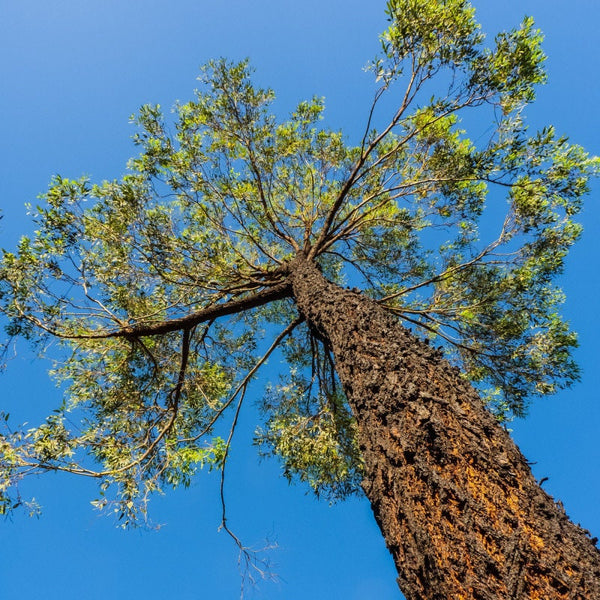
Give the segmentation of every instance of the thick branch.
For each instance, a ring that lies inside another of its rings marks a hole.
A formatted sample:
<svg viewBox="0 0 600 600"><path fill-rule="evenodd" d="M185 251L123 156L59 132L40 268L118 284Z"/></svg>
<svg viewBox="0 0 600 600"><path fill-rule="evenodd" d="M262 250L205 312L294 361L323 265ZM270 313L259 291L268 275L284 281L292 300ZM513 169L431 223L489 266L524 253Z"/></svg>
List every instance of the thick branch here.
<svg viewBox="0 0 600 600"><path fill-rule="evenodd" d="M136 338L144 336L157 335L189 329L207 321L221 317L239 313L291 296L291 287L287 282L283 282L249 296L210 306L185 316L168 320L151 323L130 325L115 331L92 334L70 335L51 329L36 320L35 324L54 336L65 339L97 339L120 338Z"/></svg>

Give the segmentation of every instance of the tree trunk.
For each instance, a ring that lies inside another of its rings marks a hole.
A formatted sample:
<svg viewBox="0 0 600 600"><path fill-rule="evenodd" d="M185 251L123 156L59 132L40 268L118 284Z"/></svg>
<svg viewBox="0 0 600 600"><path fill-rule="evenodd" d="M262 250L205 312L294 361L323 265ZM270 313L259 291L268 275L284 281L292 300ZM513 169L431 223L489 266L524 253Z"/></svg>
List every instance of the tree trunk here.
<svg viewBox="0 0 600 600"><path fill-rule="evenodd" d="M339 376L358 425L360 446L366 470L363 486L398 571L398 583L407 600L526 599L547 600L600 599L600 554L587 533L569 520L561 506L540 488L532 475L529 466L510 437L485 408L474 388L435 350L409 332L396 319L366 297L328 282L315 265L300 257L290 264L290 280L299 310L310 325L330 343Z"/></svg>

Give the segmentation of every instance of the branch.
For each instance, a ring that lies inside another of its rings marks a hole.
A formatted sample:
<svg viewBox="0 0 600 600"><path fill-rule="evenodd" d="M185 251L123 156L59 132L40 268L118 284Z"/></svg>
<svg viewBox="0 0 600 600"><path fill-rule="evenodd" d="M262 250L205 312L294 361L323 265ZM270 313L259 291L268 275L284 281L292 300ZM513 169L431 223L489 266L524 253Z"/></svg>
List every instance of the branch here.
<svg viewBox="0 0 600 600"><path fill-rule="evenodd" d="M490 253L502 243L502 238L505 230L503 226L502 232L498 239L491 243L472 259L466 262L447 269L428 279L403 289L399 291L375 301L381 304L406 294L420 288L446 279L456 273L464 270L478 263L483 258Z"/></svg>
<svg viewBox="0 0 600 600"><path fill-rule="evenodd" d="M101 471L97 471L76 465L46 464L38 462L31 462L23 459L19 461L18 467L28 467L32 470L65 472L95 478L99 478L124 472L143 462L151 453L172 427L178 414L177 407L186 371L191 340L190 327L184 329L182 341L182 354L177 383L173 391L173 397L170 408L173 412L167 422L150 445L144 452L142 456L119 468ZM303 321L303 317L298 317L292 322L278 335L265 353L245 376L242 381L225 403L217 412L209 424L197 435L192 438L180 439L176 441L179 443L190 442L196 440L209 431L214 424L240 393L242 399L253 375L266 361L282 340L286 337ZM237 406L236 415L239 411L240 405Z"/></svg>
<svg viewBox="0 0 600 600"><path fill-rule="evenodd" d="M136 338L144 336L158 335L192 328L204 322L221 317L239 313L291 296L291 287L288 282L283 282L249 296L210 306L185 316L155 323L128 325L119 330L108 332L70 335L51 328L36 318L22 314L22 316L43 330L58 338L76 340L87 339Z"/></svg>
<svg viewBox="0 0 600 600"><path fill-rule="evenodd" d="M308 258L312 259L318 254L329 233L329 231L347 195L359 177L360 171L370 155L380 143L398 123L424 80L421 80L417 85L417 90L411 94L418 70L413 71L401 104L390 122L387 126L376 138L371 141L366 149L364 149L364 139L362 148L361 155L326 216L323 227L319 236L309 254ZM369 120L373 117L370 112Z"/></svg>
<svg viewBox="0 0 600 600"><path fill-rule="evenodd" d="M239 394L243 394L251 379L257 371L266 361L273 351L277 348L281 341L291 333L304 319L298 316L294 321L289 324L275 339L264 355L260 358L244 377L236 389L216 412L212 419L204 429L199 433L190 438L178 439L178 443L192 442L197 440L208 432L213 426L219 418L232 403Z"/></svg>

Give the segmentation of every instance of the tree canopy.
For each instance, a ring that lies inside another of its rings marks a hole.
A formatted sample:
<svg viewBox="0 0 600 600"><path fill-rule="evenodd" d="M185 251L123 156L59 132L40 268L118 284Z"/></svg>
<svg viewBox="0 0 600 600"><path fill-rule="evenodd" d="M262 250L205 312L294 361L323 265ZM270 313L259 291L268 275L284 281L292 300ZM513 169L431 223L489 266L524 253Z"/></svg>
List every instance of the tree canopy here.
<svg viewBox="0 0 600 600"><path fill-rule="evenodd" d="M302 103L284 120L273 110L274 91L253 86L249 64L215 60L204 67L194 100L176 106L173 118L165 117L159 106L145 105L136 117L138 153L122 179L99 184L56 176L35 212L36 233L21 239L17 249L3 252L0 268L0 309L5 321L6 349L21 336L54 362L53 375L64 390L64 402L39 428L21 431L7 426L0 438L0 509L6 512L21 503L17 481L31 471L62 470L98 478L102 490L97 506L113 505L125 524L145 515L147 496L165 486L187 485L201 465L224 469L236 421L249 383L277 348L288 365L287 374L266 390L257 441L262 452L279 456L286 476L306 481L318 494L335 499L357 491L362 469L352 420L327 346L298 316L287 279L290 261L300 253L317 262L331 281L357 287L445 351L488 400L489 408L502 419L524 414L529 399L570 385L579 375L571 353L577 339L559 313L563 296L556 282L569 248L581 233L575 219L598 162L549 127L531 132L523 115L545 78L540 34L529 17L517 28L487 39L476 22L473 9L466 0L391 0L388 4L389 27L381 36L381 53L369 65L378 86L372 106L366 107L364 137L353 141L325 126L323 100L316 97Z"/></svg>

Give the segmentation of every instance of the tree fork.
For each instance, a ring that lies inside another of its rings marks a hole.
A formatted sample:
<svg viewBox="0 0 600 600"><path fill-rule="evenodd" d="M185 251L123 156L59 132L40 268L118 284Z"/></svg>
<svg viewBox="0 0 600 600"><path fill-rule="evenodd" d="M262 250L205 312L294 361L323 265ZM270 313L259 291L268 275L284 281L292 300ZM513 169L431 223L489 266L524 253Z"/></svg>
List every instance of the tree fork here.
<svg viewBox="0 0 600 600"><path fill-rule="evenodd" d="M398 583L407 600L528 599L534 600L575 599L597 600L600 596L600 553L585 531L571 522L563 510L536 482L527 463L510 436L485 408L476 391L439 352L414 336L381 307L364 296L342 288L326 280L315 264L301 255L289 264L289 278L300 313L331 343L337 371L358 425L365 475L363 486L398 571Z"/></svg>

